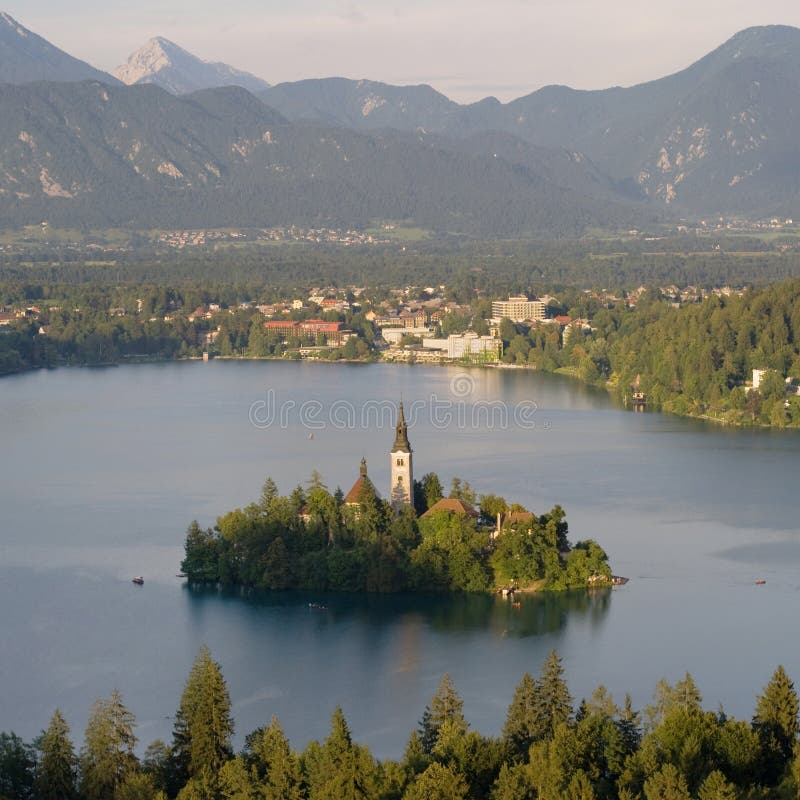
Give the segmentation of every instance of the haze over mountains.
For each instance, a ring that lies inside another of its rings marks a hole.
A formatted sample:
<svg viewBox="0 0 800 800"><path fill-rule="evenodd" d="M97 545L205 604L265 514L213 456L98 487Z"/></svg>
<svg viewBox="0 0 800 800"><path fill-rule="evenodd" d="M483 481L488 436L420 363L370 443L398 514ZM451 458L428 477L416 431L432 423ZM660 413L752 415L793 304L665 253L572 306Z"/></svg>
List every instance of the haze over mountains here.
<svg viewBox="0 0 800 800"><path fill-rule="evenodd" d="M0 223L79 218L86 224L152 224L201 225L309 223L363 226L374 220L404 220L431 229L485 235L574 234L590 226L634 227L658 217L685 215L800 216L800 145L796 135L800 114L800 30L780 25L747 29L680 73L633 87L584 92L551 85L504 105L492 98L461 106L426 85L399 87L373 81L326 78L270 86L260 79L226 65L206 63L165 39L153 39L116 72L125 84L65 54L4 15L0 19L0 81L18 86L0 86Z"/></svg>

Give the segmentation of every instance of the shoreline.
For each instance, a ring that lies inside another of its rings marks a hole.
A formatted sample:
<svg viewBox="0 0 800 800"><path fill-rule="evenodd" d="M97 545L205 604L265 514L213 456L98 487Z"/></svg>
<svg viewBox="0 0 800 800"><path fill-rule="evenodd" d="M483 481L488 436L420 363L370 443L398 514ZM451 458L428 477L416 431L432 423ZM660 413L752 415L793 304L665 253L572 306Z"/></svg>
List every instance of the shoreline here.
<svg viewBox="0 0 800 800"><path fill-rule="evenodd" d="M310 362L317 364L387 364L411 367L457 367L473 369L521 370L567 378L582 386L603 390L612 395L616 382L608 381L602 384L584 382L571 370L540 370L536 366L525 364L485 363L472 363L455 360L447 361L428 361L421 363L380 358L328 359L309 357L295 359L277 356L218 355L207 360L299 363ZM128 365L191 362L205 362L202 356L182 356L174 358L131 356L115 362L70 364L66 363L47 366L26 367L10 372L0 374L0 379L45 370L49 371L61 368L108 368ZM738 429L777 430L800 430L800 426L779 426L749 422L739 422L703 414L681 413L663 410L644 412L712 423L718 426ZM614 398L615 405L618 409L633 412L625 404Z"/></svg>

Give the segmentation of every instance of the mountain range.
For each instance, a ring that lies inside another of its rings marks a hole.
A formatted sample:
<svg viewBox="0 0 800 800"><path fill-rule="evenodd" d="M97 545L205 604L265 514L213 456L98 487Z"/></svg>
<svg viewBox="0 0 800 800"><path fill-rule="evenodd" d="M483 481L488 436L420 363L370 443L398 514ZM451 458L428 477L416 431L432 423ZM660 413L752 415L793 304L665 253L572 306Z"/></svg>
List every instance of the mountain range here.
<svg viewBox="0 0 800 800"><path fill-rule="evenodd" d="M270 85L227 65L206 63L164 39L154 38L111 77L67 55L4 15L0 15L0 126L0 221L6 225L39 219L137 225L169 220L184 225L325 223L351 226L378 220L406 220L425 228L483 235L573 234L592 226L631 226L681 215L797 216L800 202L800 147L795 134L800 118L800 30L782 25L746 29L680 73L632 87L589 92L551 85L506 104L491 98L461 106L426 85L399 87L373 81L327 78Z"/></svg>

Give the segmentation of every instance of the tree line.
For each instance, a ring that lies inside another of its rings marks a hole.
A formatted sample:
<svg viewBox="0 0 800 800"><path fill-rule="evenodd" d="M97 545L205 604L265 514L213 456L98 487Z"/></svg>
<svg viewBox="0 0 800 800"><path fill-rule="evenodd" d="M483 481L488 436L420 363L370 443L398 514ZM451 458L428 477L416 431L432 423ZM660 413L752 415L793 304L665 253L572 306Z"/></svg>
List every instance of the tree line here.
<svg viewBox="0 0 800 800"><path fill-rule="evenodd" d="M774 427L800 426L800 398L793 389L800 379L800 280L791 280L783 283L726 295L711 294L701 301L674 305L671 298L653 290L643 293L633 309L620 302L607 309L584 299L565 310L573 317L590 316L591 330L571 330L568 337L554 325L525 329L504 319L500 333L505 342L504 361L525 364L547 371L569 373L588 383L609 387L622 403L630 402L632 386L645 393L649 409L686 415L706 417L733 424L766 425ZM765 370L759 388L749 386L754 370Z"/></svg>
<svg viewBox="0 0 800 800"><path fill-rule="evenodd" d="M430 472L415 484L415 505L396 511L379 496L368 476L362 477L355 497L346 498L340 488L331 493L315 472L307 486L297 486L289 496L281 496L274 481L267 478L259 501L219 517L214 528L202 529L196 520L189 525L185 542L185 557L181 565L190 582L252 587L265 590L303 589L362 592L437 591L485 592L500 587L562 589L608 584L612 576L605 551L591 539L570 546L565 512L559 505L539 517L494 495L481 495L479 510L469 514L477 498L469 484L454 479L449 497L464 504L465 512L432 508L444 495L439 477Z"/></svg>
<svg viewBox="0 0 800 800"><path fill-rule="evenodd" d="M537 677L526 672L515 689L500 736L484 736L470 726L464 714L463 701L449 675L445 674L399 759L376 760L367 746L355 742L341 707L333 711L329 735L299 751L292 747L276 717L246 736L241 752L234 752L230 694L220 668L207 647L202 647L187 678L175 715L171 742L155 741L138 757L135 718L117 691L93 705L80 749L76 752L66 719L56 709L46 730L30 744L13 733L0 733L0 797L4 800L344 800L789 800L800 796L800 747L798 743L798 695L788 674L779 666L758 698L750 723L704 709L699 689L689 674L673 685L660 680L651 705L641 711L634 709L629 695L620 706L602 684L576 706L564 676L563 664L555 650L546 658Z"/></svg>

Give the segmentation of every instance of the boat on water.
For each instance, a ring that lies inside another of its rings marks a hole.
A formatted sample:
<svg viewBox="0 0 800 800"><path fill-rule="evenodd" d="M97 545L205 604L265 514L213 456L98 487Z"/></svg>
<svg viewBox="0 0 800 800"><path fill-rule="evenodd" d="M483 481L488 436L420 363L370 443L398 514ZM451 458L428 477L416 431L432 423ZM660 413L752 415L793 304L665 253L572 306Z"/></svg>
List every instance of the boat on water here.
<svg viewBox="0 0 800 800"><path fill-rule="evenodd" d="M762 579L758 579L760 580L756 580L755 583L757 585L762 585L766 584L766 580Z"/></svg>
<svg viewBox="0 0 800 800"><path fill-rule="evenodd" d="M310 602L308 605L309 609L318 610L326 610L326 606L322 604L314 602Z"/></svg>
<svg viewBox="0 0 800 800"><path fill-rule="evenodd" d="M143 585L145 579L141 576L137 576L133 578L132 577L132 582L138 585Z"/></svg>

